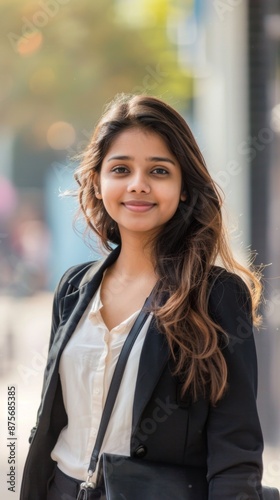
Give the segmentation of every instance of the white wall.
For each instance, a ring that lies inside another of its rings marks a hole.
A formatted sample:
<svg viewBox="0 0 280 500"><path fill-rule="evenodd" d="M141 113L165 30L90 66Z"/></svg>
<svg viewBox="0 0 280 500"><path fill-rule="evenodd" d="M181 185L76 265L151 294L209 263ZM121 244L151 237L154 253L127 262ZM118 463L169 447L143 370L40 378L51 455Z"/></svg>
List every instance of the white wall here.
<svg viewBox="0 0 280 500"><path fill-rule="evenodd" d="M200 57L201 61L197 60L197 69L195 83L196 98L195 103L195 117L199 134L198 140L203 149L205 158L211 173L224 192L226 201L225 206L230 226L238 226L232 237L233 246L237 255L242 258L249 243L249 229L250 225L249 214L249 190L248 177L249 171L248 156L245 152L248 142L247 67L247 2L235 2L236 6L222 12L215 8L215 2L206 2L205 7L206 11L201 35L204 41L204 47L200 49Z"/></svg>

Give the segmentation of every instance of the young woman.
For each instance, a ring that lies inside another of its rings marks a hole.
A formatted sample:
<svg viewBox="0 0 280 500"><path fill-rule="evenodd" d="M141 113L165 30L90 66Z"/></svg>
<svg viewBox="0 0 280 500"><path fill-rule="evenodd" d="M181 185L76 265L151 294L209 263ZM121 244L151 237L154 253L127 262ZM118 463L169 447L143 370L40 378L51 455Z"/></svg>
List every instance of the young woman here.
<svg viewBox="0 0 280 500"><path fill-rule="evenodd" d="M147 296L154 290L151 311L130 354L101 451L174 464L199 467L207 476L209 500L262 499L261 488L263 440L256 406L257 368L252 322L258 322L256 311L260 295L259 276L234 261L227 243L222 222L221 199L190 129L182 117L167 104L154 97L120 95L112 102L98 124L76 175L80 207L90 230L95 232L110 253L96 264L89 263L71 268L62 278L55 293L50 347L37 423L33 431L22 483L21 500L51 500L76 498L80 482L85 480L112 374L125 339ZM223 267L217 267L217 258Z"/></svg>

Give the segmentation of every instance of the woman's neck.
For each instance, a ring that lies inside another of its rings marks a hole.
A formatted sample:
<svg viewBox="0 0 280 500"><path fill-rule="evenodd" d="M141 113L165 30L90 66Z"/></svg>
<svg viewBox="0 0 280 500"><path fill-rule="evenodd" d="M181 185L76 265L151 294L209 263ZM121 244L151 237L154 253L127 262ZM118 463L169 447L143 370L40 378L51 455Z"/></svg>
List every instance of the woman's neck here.
<svg viewBox="0 0 280 500"><path fill-rule="evenodd" d="M121 249L120 254L118 258L113 267L117 272L129 277L133 278L139 276L148 276L156 278L150 247L143 242L143 238L135 238L130 238L122 239Z"/></svg>

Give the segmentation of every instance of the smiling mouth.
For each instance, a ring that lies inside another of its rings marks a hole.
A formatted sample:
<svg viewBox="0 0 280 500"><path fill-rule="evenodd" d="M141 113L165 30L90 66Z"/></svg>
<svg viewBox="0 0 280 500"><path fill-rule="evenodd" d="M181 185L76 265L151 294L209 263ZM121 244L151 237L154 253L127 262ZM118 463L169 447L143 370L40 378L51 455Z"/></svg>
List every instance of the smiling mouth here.
<svg viewBox="0 0 280 500"><path fill-rule="evenodd" d="M155 203L153 203L145 201L136 201L132 200L130 201L124 202L122 203L124 207L131 211L136 212L145 212L151 210L155 205Z"/></svg>

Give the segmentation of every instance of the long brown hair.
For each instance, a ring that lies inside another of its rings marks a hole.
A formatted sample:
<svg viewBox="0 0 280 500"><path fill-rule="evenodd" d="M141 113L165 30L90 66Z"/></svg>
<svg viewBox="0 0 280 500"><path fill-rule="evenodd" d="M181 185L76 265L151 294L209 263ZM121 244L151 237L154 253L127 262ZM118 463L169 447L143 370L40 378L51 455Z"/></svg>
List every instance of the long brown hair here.
<svg viewBox="0 0 280 500"><path fill-rule="evenodd" d="M89 228L97 233L106 249L111 249L111 244L121 244L120 235L117 224L107 213L101 200L95 198L94 183L95 174L100 172L102 162L113 140L123 131L133 127L149 130L159 134L180 164L186 201L181 201L175 214L166 224L156 238L153 245L153 255L155 271L159 279L157 287L158 294L167 293L168 299L161 307L155 307L154 313L159 327L166 336L175 364L175 374L183 378L183 391L189 390L195 399L208 386L210 399L213 404L219 400L225 391L227 380L227 366L221 351L220 334L221 329L209 315L207 299L209 280L213 267L219 258L226 270L241 274L245 277L251 294L254 322L258 323L257 307L260 299L261 291L260 277L257 272L238 263L233 257L228 244L222 220L222 201L221 196L207 169L203 156L189 127L181 115L162 100L149 96L120 94L110 104L96 127L92 138L75 175L79 185L78 194L81 209Z"/></svg>

